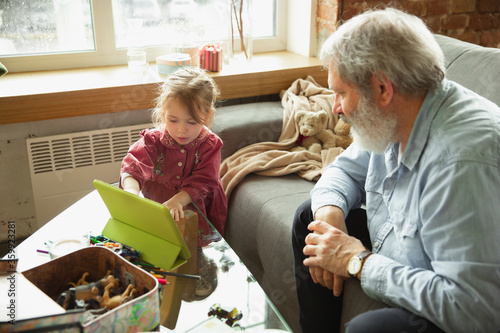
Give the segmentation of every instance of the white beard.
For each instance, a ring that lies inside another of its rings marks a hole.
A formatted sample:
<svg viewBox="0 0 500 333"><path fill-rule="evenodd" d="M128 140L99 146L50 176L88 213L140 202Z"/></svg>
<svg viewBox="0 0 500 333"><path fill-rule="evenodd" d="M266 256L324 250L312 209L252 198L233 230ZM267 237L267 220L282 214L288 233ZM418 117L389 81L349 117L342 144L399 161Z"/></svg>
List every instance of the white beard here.
<svg viewBox="0 0 500 333"><path fill-rule="evenodd" d="M397 127L397 117L393 114L384 115L381 110L377 107L375 103L370 102L365 98L361 98L355 110L352 112L351 117L348 118L344 116L344 120L351 124L351 132L354 140L361 148L378 153L383 153L390 143L396 142L395 138Z"/></svg>

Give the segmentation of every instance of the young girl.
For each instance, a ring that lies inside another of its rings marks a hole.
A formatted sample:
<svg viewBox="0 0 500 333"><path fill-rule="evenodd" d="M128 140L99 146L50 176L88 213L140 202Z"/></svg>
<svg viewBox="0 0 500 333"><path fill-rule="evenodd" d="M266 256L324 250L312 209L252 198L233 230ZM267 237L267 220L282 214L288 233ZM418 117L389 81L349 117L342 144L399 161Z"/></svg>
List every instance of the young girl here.
<svg viewBox="0 0 500 333"><path fill-rule="evenodd" d="M123 189L136 194L142 193L145 197L161 203L167 207L176 221L184 217L184 207L188 206L191 210L198 213L198 246L204 246L213 238L205 215L216 229L223 235L227 210L227 199L223 190L219 175L222 140L207 127L211 125L214 117L214 104L218 95L218 90L213 80L201 69L194 67L180 69L170 75L164 83L152 116L155 129L141 131L141 139L132 145L122 163L120 184Z"/></svg>

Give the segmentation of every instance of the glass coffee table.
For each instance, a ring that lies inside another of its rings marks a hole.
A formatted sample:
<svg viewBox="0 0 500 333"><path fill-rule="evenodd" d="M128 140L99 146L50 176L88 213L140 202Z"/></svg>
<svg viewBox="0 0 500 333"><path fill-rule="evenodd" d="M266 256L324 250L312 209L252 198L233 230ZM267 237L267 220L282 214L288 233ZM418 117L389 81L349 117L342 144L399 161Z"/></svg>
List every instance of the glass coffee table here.
<svg viewBox="0 0 500 333"><path fill-rule="evenodd" d="M205 276L205 287L210 284L211 288L200 288L196 293L196 280L191 278L169 276L165 279L172 284L164 286L160 308L160 332L218 332L244 330L250 332L277 331L292 332L277 310L250 272L222 237L218 234L212 242L198 251L196 245L197 219L195 223L186 223L184 228L192 228L191 232L182 234L193 236L185 238L192 256L187 263L177 269L177 273ZM45 243L55 235L70 234L80 231L95 235L100 234L109 217L109 213L97 191L92 191L34 233L15 248L16 257L19 261L16 271L21 272L51 261L47 254L41 253L36 249L45 249ZM231 327L224 322L230 317L239 318L239 314L243 315ZM224 314L236 309L234 314ZM197 266L204 267L199 271ZM209 317L210 312L215 315ZM201 265L196 262L200 259Z"/></svg>
<svg viewBox="0 0 500 333"><path fill-rule="evenodd" d="M229 331L263 332L267 331L280 332L293 332L289 327L253 276L229 245L214 229L216 236L213 242L202 248L191 250L191 254L196 253L185 266L179 268L180 272L198 275L204 278L199 281L188 278L171 278L173 284L164 286L161 311L165 311L165 298L177 291L177 303L181 299L178 310L171 311L166 320L162 318L161 332L222 332ZM197 264L193 263L196 258ZM200 269L195 267L200 265Z"/></svg>

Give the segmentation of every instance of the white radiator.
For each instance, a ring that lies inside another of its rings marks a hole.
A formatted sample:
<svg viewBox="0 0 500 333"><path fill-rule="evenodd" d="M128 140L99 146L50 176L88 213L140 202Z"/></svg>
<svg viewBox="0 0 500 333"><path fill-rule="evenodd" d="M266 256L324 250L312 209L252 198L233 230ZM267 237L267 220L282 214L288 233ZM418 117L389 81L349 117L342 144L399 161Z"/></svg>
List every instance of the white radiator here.
<svg viewBox="0 0 500 333"><path fill-rule="evenodd" d="M46 137L28 138L27 144L33 193L36 212L37 230L65 209L93 190L93 179L99 179L110 183L118 181L121 162L131 144L139 139L139 133L142 129L151 127L150 123L132 126L65 134Z"/></svg>

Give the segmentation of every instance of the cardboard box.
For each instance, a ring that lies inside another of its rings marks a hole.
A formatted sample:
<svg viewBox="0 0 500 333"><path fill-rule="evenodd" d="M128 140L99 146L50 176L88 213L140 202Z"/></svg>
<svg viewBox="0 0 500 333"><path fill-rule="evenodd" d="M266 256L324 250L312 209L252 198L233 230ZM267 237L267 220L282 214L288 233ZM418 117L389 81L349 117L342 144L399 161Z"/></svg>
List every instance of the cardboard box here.
<svg viewBox="0 0 500 333"><path fill-rule="evenodd" d="M159 311L158 280L148 273L132 264L120 256L108 249L100 247L87 247L56 259L32 269L22 272L22 278L27 280L49 297L50 306L58 306L56 301L60 294L72 286L67 282L77 282L86 271L90 274L85 278L87 282L97 281L106 275L108 270L124 284L133 283L138 293L135 298L82 325L84 332L98 332L102 331L125 332L137 332L159 330L160 315ZM82 313L78 313L68 316L69 311L65 311L60 307L61 311L57 311L52 316L48 316L18 321L13 325L6 325L2 327L2 332L12 332L45 327L49 325L67 325L83 319ZM17 301L21 304L31 299ZM49 304L38 303L39 306L48 306ZM61 317L61 313L67 314Z"/></svg>

